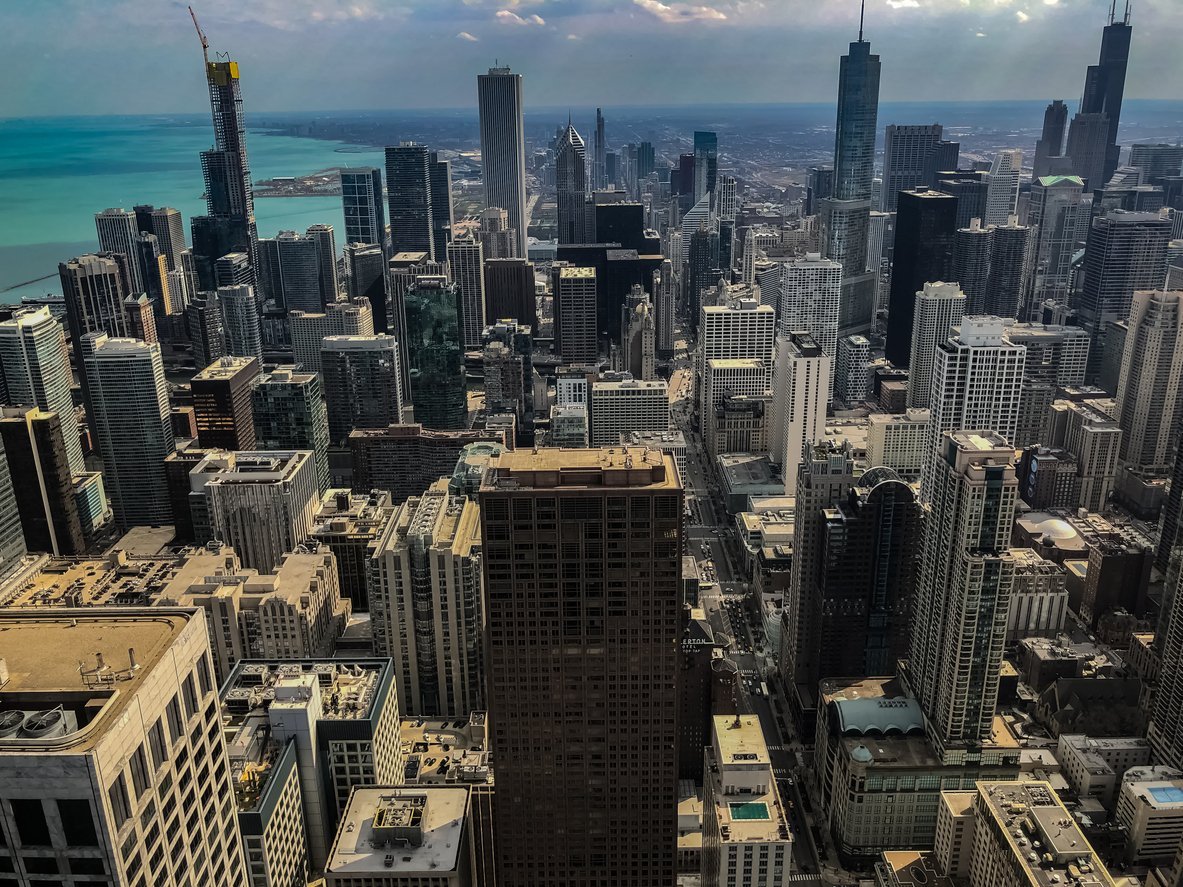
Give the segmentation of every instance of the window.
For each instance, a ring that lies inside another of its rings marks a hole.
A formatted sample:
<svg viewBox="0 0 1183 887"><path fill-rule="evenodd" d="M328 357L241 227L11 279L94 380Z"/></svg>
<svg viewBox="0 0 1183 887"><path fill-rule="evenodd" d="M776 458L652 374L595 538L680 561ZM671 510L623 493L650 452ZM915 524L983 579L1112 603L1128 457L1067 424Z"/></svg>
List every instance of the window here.
<svg viewBox="0 0 1183 887"><path fill-rule="evenodd" d="M197 713L198 709L197 696L196 689L192 673L190 673L185 679L182 689L184 698L186 716L191 717Z"/></svg>
<svg viewBox="0 0 1183 887"><path fill-rule="evenodd" d="M204 655L197 661L197 669L201 688L203 695L208 694L212 691L212 683L208 661Z"/></svg>
<svg viewBox="0 0 1183 887"><path fill-rule="evenodd" d="M146 757L142 744L136 750L131 757L129 762L136 799L138 800L150 786Z"/></svg>
<svg viewBox="0 0 1183 887"><path fill-rule="evenodd" d="M174 743L183 736L183 725L178 698L175 695L168 705L167 710L167 714L170 734Z"/></svg>
<svg viewBox="0 0 1183 887"><path fill-rule="evenodd" d="M71 846L99 846L93 813L89 799L59 799L56 803L67 844Z"/></svg>
<svg viewBox="0 0 1183 887"><path fill-rule="evenodd" d="M168 750L164 733L163 720L158 718L149 731L149 744L154 768L160 768L168 759Z"/></svg>
<svg viewBox="0 0 1183 887"><path fill-rule="evenodd" d="M113 813L116 829L120 828L132 814L124 774L120 773L108 790L108 794Z"/></svg>
<svg viewBox="0 0 1183 887"><path fill-rule="evenodd" d="M38 797L33 799L12 799L10 802L20 841L23 846L50 846L51 842L48 827L42 802Z"/></svg>

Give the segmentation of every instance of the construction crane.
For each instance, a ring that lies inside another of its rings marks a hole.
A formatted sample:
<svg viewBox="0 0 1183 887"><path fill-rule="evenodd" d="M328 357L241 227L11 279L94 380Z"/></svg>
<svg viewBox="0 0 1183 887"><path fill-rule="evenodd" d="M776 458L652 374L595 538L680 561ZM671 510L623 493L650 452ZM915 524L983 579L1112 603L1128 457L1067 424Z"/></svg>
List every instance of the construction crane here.
<svg viewBox="0 0 1183 887"><path fill-rule="evenodd" d="M203 58L207 70L209 65L208 52L209 42L205 34L199 24L196 16L191 5L188 10L200 40L203 52Z"/></svg>

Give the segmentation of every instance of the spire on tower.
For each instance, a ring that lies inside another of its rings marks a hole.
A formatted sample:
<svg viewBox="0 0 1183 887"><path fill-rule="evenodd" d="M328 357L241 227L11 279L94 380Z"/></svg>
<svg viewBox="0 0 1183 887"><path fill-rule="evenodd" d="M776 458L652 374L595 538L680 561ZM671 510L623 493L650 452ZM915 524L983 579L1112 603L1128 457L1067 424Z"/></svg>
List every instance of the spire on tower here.
<svg viewBox="0 0 1183 887"><path fill-rule="evenodd" d="M1111 8L1109 18L1109 23L1110 25L1114 24L1115 20L1116 10L1116 4L1117 0L1112 0L1111 4Z"/></svg>
<svg viewBox="0 0 1183 887"><path fill-rule="evenodd" d="M1126 0L1124 16L1124 24L1129 25L1130 21L1131 0Z"/></svg>
<svg viewBox="0 0 1183 887"><path fill-rule="evenodd" d="M860 15L860 22L858 42L863 42L864 23L865 11L865 4L866 0L861 0Z"/></svg>

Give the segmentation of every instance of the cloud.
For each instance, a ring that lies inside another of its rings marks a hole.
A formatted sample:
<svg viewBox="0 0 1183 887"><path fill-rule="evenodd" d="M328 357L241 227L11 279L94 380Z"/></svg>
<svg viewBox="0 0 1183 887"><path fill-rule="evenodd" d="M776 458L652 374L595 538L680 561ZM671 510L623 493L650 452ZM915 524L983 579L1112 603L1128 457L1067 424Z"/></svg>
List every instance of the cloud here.
<svg viewBox="0 0 1183 887"><path fill-rule="evenodd" d="M456 34L456 38L470 42L479 42L479 38L476 36L466 31L462 31Z"/></svg>
<svg viewBox="0 0 1183 887"><path fill-rule="evenodd" d="M705 5L694 6L682 4L674 6L668 5L657 0L633 0L634 4L664 22L669 23L679 23L691 21L713 21L726 20L727 16L721 11Z"/></svg>
<svg viewBox="0 0 1183 887"><path fill-rule="evenodd" d="M545 21L541 16L534 14L524 17L517 14L509 9L499 9L496 14L497 20L503 23L521 26L526 26L535 25L540 26L545 25Z"/></svg>
<svg viewBox="0 0 1183 887"><path fill-rule="evenodd" d="M987 37L987 34L983 32L979 31L974 35L978 38L983 38Z"/></svg>
<svg viewBox="0 0 1183 887"><path fill-rule="evenodd" d="M1031 17L1024 11L1020 10L1015 13L1017 19L1020 23L1024 23L1028 21Z"/></svg>
<svg viewBox="0 0 1183 887"><path fill-rule="evenodd" d="M894 9L905 8L920 8L920 3L916 0L886 0L888 6Z"/></svg>
<svg viewBox="0 0 1183 887"><path fill-rule="evenodd" d="M566 39L570 41L577 41L581 39L579 35L571 33L566 35Z"/></svg>

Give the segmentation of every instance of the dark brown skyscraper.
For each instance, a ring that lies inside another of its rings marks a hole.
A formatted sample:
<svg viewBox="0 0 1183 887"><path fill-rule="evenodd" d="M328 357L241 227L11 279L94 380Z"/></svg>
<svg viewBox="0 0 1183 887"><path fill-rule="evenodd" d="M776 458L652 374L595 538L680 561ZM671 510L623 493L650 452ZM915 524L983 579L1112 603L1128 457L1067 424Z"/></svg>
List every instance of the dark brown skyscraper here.
<svg viewBox="0 0 1183 887"><path fill-rule="evenodd" d="M480 491L487 603L488 673L492 746L499 770L495 819L500 887L535 885L647 887L674 883L676 835L676 679L679 630L682 492L671 457L641 447L629 450L614 449L509 451L492 461Z"/></svg>
<svg viewBox="0 0 1183 887"><path fill-rule="evenodd" d="M234 450L249 450L254 448L256 436L253 418L251 384L261 371L257 358L232 357L226 356L213 363L194 377L191 384L199 441L201 447Z"/></svg>

